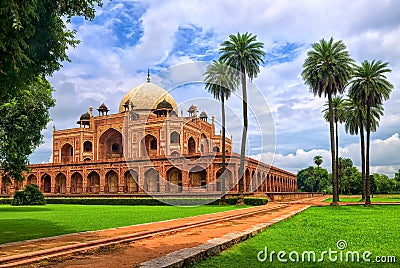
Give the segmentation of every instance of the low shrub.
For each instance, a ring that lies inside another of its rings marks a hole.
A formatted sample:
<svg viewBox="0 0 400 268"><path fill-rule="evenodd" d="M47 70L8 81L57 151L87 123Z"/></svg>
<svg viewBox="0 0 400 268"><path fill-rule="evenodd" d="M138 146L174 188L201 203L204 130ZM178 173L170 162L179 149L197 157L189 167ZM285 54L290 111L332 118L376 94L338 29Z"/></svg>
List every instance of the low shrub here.
<svg viewBox="0 0 400 268"><path fill-rule="evenodd" d="M28 205L45 205L46 203L44 196L40 191L38 186L34 184L30 184L26 185L23 191L19 191L15 192L13 198L11 202L11 205L15 206Z"/></svg>
<svg viewBox="0 0 400 268"><path fill-rule="evenodd" d="M13 199L11 198L0 198L0 204L11 204L11 203Z"/></svg>

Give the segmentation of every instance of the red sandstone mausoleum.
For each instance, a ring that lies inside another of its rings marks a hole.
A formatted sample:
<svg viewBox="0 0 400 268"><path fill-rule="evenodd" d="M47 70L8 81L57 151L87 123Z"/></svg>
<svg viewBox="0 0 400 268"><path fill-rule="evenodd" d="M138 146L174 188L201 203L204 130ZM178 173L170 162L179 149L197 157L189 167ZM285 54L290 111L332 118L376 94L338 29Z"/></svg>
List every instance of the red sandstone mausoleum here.
<svg viewBox="0 0 400 268"><path fill-rule="evenodd" d="M134 195L141 196L152 195L221 194L221 144L222 136L215 133L214 116L210 120L204 111L198 115L197 107L193 105L188 109L186 116L179 114L177 104L171 95L161 87L151 82L148 75L147 82L135 87L124 96L119 106L119 113L109 114L109 110L105 104L101 104L95 115L92 107L80 117L77 128L53 131L52 163L29 165L30 173L24 174L26 180L20 183L1 180L1 194L10 195L23 188L25 184L37 184L42 192L48 195L66 195L70 196L83 195ZM295 174L266 164L251 158L246 158L244 181L244 193L262 195L268 192L297 192L297 179ZM226 137L226 190L231 193L237 193L237 186L240 155L232 151L232 140Z"/></svg>

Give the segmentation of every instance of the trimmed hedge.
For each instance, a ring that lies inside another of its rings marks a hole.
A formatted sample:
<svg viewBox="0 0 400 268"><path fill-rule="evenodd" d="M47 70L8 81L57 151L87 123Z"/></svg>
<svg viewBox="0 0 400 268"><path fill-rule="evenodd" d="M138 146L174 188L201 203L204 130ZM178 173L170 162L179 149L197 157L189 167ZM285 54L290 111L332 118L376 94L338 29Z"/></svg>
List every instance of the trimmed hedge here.
<svg viewBox="0 0 400 268"><path fill-rule="evenodd" d="M219 199L210 199L188 198L166 198L162 199L146 198L46 198L47 204L69 204L92 205L134 205L157 206L167 206L176 204L182 206L190 206L206 204L213 205L219 205ZM245 205L249 205L253 206L264 205L268 203L268 199L264 198L245 198L244 201ZM227 198L225 202L229 205L236 205L238 198Z"/></svg>
<svg viewBox="0 0 400 268"><path fill-rule="evenodd" d="M11 198L0 198L0 204L11 204L11 203L13 199Z"/></svg>

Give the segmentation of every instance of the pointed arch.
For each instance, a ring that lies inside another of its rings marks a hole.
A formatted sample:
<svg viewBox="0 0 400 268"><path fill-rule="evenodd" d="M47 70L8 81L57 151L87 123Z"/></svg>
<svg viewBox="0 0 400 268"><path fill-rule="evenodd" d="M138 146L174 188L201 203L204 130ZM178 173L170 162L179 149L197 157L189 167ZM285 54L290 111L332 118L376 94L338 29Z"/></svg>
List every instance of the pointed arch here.
<svg viewBox="0 0 400 268"><path fill-rule="evenodd" d="M235 186L232 173L227 167L225 170L225 190L227 191L231 191ZM221 178L222 172L222 168L221 168L216 172L217 184L217 191L223 190L222 189L222 183Z"/></svg>
<svg viewBox="0 0 400 268"><path fill-rule="evenodd" d="M99 174L95 171L92 171L88 174L87 179L87 191L90 193L99 193L100 191L100 178Z"/></svg>
<svg viewBox="0 0 400 268"><path fill-rule="evenodd" d="M157 156L158 154L158 141L156 137L150 134L147 134L147 135L143 137L140 144L141 150L141 156L146 157Z"/></svg>
<svg viewBox="0 0 400 268"><path fill-rule="evenodd" d="M171 131L170 138L170 143L173 144L179 144L180 142L180 135L177 131L173 131L172 133Z"/></svg>
<svg viewBox="0 0 400 268"><path fill-rule="evenodd" d="M200 143L201 153L208 153L209 151L209 142L207 137L203 132L200 137Z"/></svg>
<svg viewBox="0 0 400 268"><path fill-rule="evenodd" d="M123 143L122 134L114 128L110 128L107 130L100 136L99 141L99 159L102 160L115 158L119 158L123 157Z"/></svg>
<svg viewBox="0 0 400 268"><path fill-rule="evenodd" d="M65 143L61 148L61 163L69 163L73 162L73 158L74 152L73 146L69 143Z"/></svg>
<svg viewBox="0 0 400 268"><path fill-rule="evenodd" d="M159 179L159 175L158 171L153 168L149 168L144 174L145 182L145 188L147 192L159 192L160 190Z"/></svg>
<svg viewBox="0 0 400 268"><path fill-rule="evenodd" d="M188 140L188 154L192 154L196 153L196 143L193 137L190 137Z"/></svg>
<svg viewBox="0 0 400 268"><path fill-rule="evenodd" d="M41 191L45 193L50 193L51 191L51 176L49 174L45 173L46 174L42 175L41 180Z"/></svg>
<svg viewBox="0 0 400 268"><path fill-rule="evenodd" d="M62 173L60 172L55 178L55 193L65 194L66 192L66 176Z"/></svg>
<svg viewBox="0 0 400 268"><path fill-rule="evenodd" d="M37 184L35 185L39 184L37 182L37 178L34 174L30 174L27 178L27 184Z"/></svg>
<svg viewBox="0 0 400 268"><path fill-rule="evenodd" d="M138 184L138 174L135 170L131 169L124 173L125 191L125 192L130 193L138 193L139 189Z"/></svg>
<svg viewBox="0 0 400 268"><path fill-rule="evenodd" d="M92 142L87 140L87 142L86 140L83 144L83 152L88 152L86 153L91 152L92 152L93 147Z"/></svg>
<svg viewBox="0 0 400 268"><path fill-rule="evenodd" d="M206 184L207 184L206 180L207 176L207 172L203 167L199 166L195 166L189 170L189 178L191 187L199 187L206 188Z"/></svg>
<svg viewBox="0 0 400 268"><path fill-rule="evenodd" d="M173 167L169 169L166 174L168 183L167 184L167 191L172 192L182 192L182 174L181 170L175 167Z"/></svg>
<svg viewBox="0 0 400 268"><path fill-rule="evenodd" d="M107 172L105 176L106 177L105 184L105 192L112 193L118 193L118 173L113 170L111 170Z"/></svg>
<svg viewBox="0 0 400 268"><path fill-rule="evenodd" d="M71 193L82 193L83 191L83 179L82 175L78 172L76 172L71 175L71 187L70 189Z"/></svg>

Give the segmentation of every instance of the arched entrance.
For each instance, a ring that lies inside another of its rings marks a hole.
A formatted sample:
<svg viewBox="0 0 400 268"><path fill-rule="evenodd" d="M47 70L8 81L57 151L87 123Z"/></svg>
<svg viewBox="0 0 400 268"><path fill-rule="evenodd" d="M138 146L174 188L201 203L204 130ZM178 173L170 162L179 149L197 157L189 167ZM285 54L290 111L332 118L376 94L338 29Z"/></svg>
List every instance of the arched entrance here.
<svg viewBox="0 0 400 268"><path fill-rule="evenodd" d="M110 170L110 171L106 173L106 179L105 184L106 182L105 188L105 192L112 193L118 193L118 175L114 170Z"/></svg>
<svg viewBox="0 0 400 268"><path fill-rule="evenodd" d="M41 178L41 191L45 193L50 193L51 191L51 179L50 175L46 174L44 174Z"/></svg>
<svg viewBox="0 0 400 268"><path fill-rule="evenodd" d="M123 149L122 134L118 131L112 128L110 128L102 134L99 140L99 159L102 160L114 158L119 158L123 157Z"/></svg>
<svg viewBox="0 0 400 268"><path fill-rule="evenodd" d="M28 176L27 180L27 184L36 184L37 186L37 177L33 174L32 174Z"/></svg>
<svg viewBox="0 0 400 268"><path fill-rule="evenodd" d="M153 168L151 168L144 173L145 184L145 188L147 192L158 192L160 191L159 182L159 173Z"/></svg>
<svg viewBox="0 0 400 268"><path fill-rule="evenodd" d="M202 133L200 139L200 144L201 152L204 153L208 153L209 151L209 143L207 138L205 134Z"/></svg>
<svg viewBox="0 0 400 268"><path fill-rule="evenodd" d="M167 187L167 191L172 192L182 192L182 171L175 167L171 168L167 171L167 182L168 180Z"/></svg>
<svg viewBox="0 0 400 268"><path fill-rule="evenodd" d="M78 172L76 172L72 174L71 179L71 190L70 188L71 193L82 193L83 191L83 179L82 175Z"/></svg>
<svg viewBox="0 0 400 268"><path fill-rule="evenodd" d="M66 177L63 173L59 173L56 177L55 180L55 193L65 194L66 192Z"/></svg>
<svg viewBox="0 0 400 268"><path fill-rule="evenodd" d="M193 137L190 137L188 141L188 152L189 154L193 154L196 153L196 143Z"/></svg>
<svg viewBox="0 0 400 268"><path fill-rule="evenodd" d="M141 141L141 156L146 157L146 156L150 157L153 156L157 156L158 148L158 142L157 138L150 134L147 134Z"/></svg>
<svg viewBox="0 0 400 268"><path fill-rule="evenodd" d="M67 143L65 143L61 148L61 163L69 163L73 162L73 157L74 153L73 146L71 144Z"/></svg>
<svg viewBox="0 0 400 268"><path fill-rule="evenodd" d="M125 188L125 192L130 193L137 193L139 190L138 183L138 175L136 171L132 170L129 170L125 172L124 176Z"/></svg>
<svg viewBox="0 0 400 268"><path fill-rule="evenodd" d="M88 180L87 185L88 183L87 190L90 193L99 193L100 191L100 177L98 173L94 171L93 171L89 173L87 178Z"/></svg>
<svg viewBox="0 0 400 268"><path fill-rule="evenodd" d="M244 179L244 184L246 188L245 189L246 192L249 192L250 191L251 183L250 171L247 169L245 170Z"/></svg>
<svg viewBox="0 0 400 268"><path fill-rule="evenodd" d="M206 183L207 173L205 169L199 166L194 166L189 172L190 187L199 187L206 188Z"/></svg>
<svg viewBox="0 0 400 268"><path fill-rule="evenodd" d="M230 191L235 187L233 179L232 172L228 169L226 167L225 172L225 189L226 191ZM216 172L217 183L216 184L216 189L217 191L221 191L222 189L222 177L221 179L222 172L222 168Z"/></svg>

